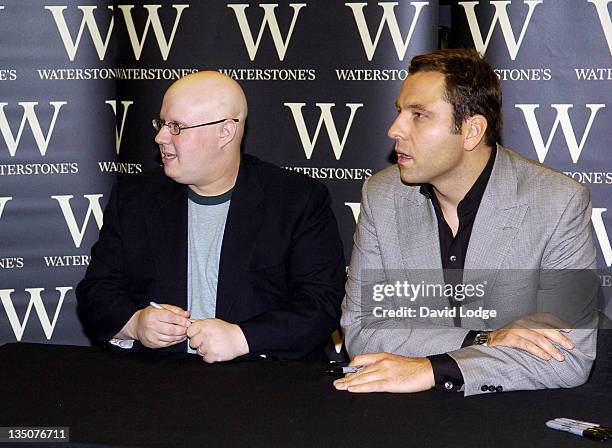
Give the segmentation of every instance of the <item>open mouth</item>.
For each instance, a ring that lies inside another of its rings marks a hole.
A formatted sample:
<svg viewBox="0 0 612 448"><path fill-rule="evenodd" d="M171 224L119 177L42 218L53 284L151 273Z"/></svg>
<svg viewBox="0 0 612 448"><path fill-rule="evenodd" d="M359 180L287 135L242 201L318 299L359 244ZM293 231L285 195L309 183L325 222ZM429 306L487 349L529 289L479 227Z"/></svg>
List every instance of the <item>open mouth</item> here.
<svg viewBox="0 0 612 448"><path fill-rule="evenodd" d="M407 163L413 160L412 156L410 156L407 154L400 152L396 151L396 152L398 159L398 163L402 164L403 163Z"/></svg>

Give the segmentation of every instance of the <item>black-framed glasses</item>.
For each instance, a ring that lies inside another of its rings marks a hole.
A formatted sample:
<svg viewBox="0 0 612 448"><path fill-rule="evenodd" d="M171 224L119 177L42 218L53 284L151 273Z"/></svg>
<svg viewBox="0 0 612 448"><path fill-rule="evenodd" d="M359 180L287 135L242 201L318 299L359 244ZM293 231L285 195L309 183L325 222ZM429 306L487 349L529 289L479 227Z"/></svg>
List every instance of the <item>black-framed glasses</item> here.
<svg viewBox="0 0 612 448"><path fill-rule="evenodd" d="M172 135L179 135L182 130L212 125L221 123L228 120L231 120L237 123L240 119L232 118L227 118L205 123L191 126L181 126L177 123L173 122L166 122L160 118L156 118L152 120L153 128L157 131L161 130L163 126L167 126L169 130Z"/></svg>

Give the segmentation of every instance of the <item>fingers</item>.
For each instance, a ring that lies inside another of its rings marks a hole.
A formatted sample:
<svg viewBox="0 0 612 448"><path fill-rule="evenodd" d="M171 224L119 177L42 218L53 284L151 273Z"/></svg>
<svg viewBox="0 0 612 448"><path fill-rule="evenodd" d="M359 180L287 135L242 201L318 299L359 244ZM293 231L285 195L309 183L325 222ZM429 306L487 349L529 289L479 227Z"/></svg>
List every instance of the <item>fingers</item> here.
<svg viewBox="0 0 612 448"><path fill-rule="evenodd" d="M497 330L491 333L490 341L488 345L492 347L499 346L504 346L522 349L539 358L548 361L553 357L558 361L564 361L565 357L557 347L551 342L551 338L554 342L560 341L562 346L563 345L569 349L574 347L574 344L566 345L567 341L571 342L556 330L534 330L527 328L513 328Z"/></svg>
<svg viewBox="0 0 612 448"><path fill-rule="evenodd" d="M552 313L542 312L543 313L538 313L528 316L531 320L541 324L546 324L552 328L556 329L563 332L571 332L571 325Z"/></svg>
<svg viewBox="0 0 612 448"><path fill-rule="evenodd" d="M186 337L187 335L186 328L180 325L168 324L163 322L159 322L155 327L156 332L162 335L171 337L175 336Z"/></svg>
<svg viewBox="0 0 612 448"><path fill-rule="evenodd" d="M190 326L187 330L186 334L189 339L189 345L192 349L197 350L198 354L202 356L206 355L210 351L210 338L206 334L206 327L205 320L203 320L195 323Z"/></svg>
<svg viewBox="0 0 612 448"><path fill-rule="evenodd" d="M379 392L383 392L387 391L387 381L383 380L377 380L371 382L363 383L349 386L347 389L349 392L358 393Z"/></svg>
<svg viewBox="0 0 612 448"><path fill-rule="evenodd" d="M548 361L553 357L560 362L566 359L557 345L571 351L575 346L574 342L563 334L571 331L570 325L552 313L544 312L525 316L513 322L506 327L491 332L488 346L505 346L522 349L539 358Z"/></svg>
<svg viewBox="0 0 612 448"><path fill-rule="evenodd" d="M573 349L576 345L568 337L560 332L571 332L570 324L561 319L552 313L544 312L538 313L525 317L524 321L525 327L543 336L546 340L538 339L538 345L546 350L546 352L560 361L564 360L564 355L551 343L555 343L569 350Z"/></svg>
<svg viewBox="0 0 612 448"><path fill-rule="evenodd" d="M190 339L189 343L191 347L198 350L198 354L203 357L204 362L211 363L230 360L249 352L248 343L241 329L238 325L227 322L220 319L210 318L212 319L204 319L193 323L187 330L187 334Z"/></svg>
<svg viewBox="0 0 612 448"><path fill-rule="evenodd" d="M555 329L531 328L528 327L524 329L517 331L519 344L519 347L538 357L547 361L553 357L559 361L564 361L564 357L557 347L553 344L549 338L549 336L559 340L560 338L567 339Z"/></svg>
<svg viewBox="0 0 612 448"><path fill-rule="evenodd" d="M530 339L521 337L519 336L514 346L523 350L543 360L548 361L553 357L559 361L563 361L564 359L563 355L549 342L546 344L539 340L539 344L533 343ZM553 348L547 346L549 345Z"/></svg>
<svg viewBox="0 0 612 448"><path fill-rule="evenodd" d="M386 353L369 353L367 354L356 355L353 359L347 366L367 366L375 363L381 361L389 355Z"/></svg>
<svg viewBox="0 0 612 448"><path fill-rule="evenodd" d="M139 340L146 346L152 348L162 348L167 347L184 341L188 338L179 336L170 336L156 333L152 332L146 332L141 335Z"/></svg>
<svg viewBox="0 0 612 448"><path fill-rule="evenodd" d="M139 341L149 348L157 348L166 347L184 341L187 336L186 331L191 322L187 319L167 309L158 309L150 306L141 310L138 316L137 327L136 333Z"/></svg>
<svg viewBox="0 0 612 448"><path fill-rule="evenodd" d="M211 320L209 319L205 319L203 320L199 320L195 322L191 323L191 324L187 329L186 333L188 338L192 339L193 338L200 333L205 333L208 325L207 321Z"/></svg>
<svg viewBox="0 0 612 448"><path fill-rule="evenodd" d="M191 322L185 315L186 311L182 310L180 307L176 307L169 305L164 304L161 310L150 307L159 321L182 326L186 328L190 326ZM175 312L165 307L172 307L181 311L178 314Z"/></svg>
<svg viewBox="0 0 612 448"><path fill-rule="evenodd" d="M185 336L171 336L160 334L158 335L157 336L157 343L164 347L167 346L173 345L184 341L187 339Z"/></svg>
<svg viewBox="0 0 612 448"><path fill-rule="evenodd" d="M379 369L375 366L370 366L362 369L356 373L348 374L344 377L334 381L334 386L339 390L347 390L352 391L352 387L366 383L378 380L380 379L379 373Z"/></svg>
<svg viewBox="0 0 612 448"><path fill-rule="evenodd" d="M165 309L172 312L173 313L181 316L187 318L190 316L190 311L186 310L183 310L181 307L169 304L164 304L160 305Z"/></svg>
<svg viewBox="0 0 612 448"><path fill-rule="evenodd" d="M551 341L569 350L573 349L575 347L575 343L566 336L560 332L556 329L547 329L542 328L538 329L531 329L544 337L547 341Z"/></svg>

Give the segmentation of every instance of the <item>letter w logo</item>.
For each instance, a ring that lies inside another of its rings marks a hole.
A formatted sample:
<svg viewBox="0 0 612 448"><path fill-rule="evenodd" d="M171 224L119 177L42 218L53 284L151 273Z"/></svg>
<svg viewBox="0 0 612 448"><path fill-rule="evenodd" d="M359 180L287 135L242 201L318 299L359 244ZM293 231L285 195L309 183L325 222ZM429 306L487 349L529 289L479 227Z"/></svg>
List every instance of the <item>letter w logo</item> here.
<svg viewBox="0 0 612 448"><path fill-rule="evenodd" d="M604 224L603 213L608 210L605 208L593 208L592 213L592 222L605 262L608 267L612 267L612 247Z"/></svg>
<svg viewBox="0 0 612 448"><path fill-rule="evenodd" d="M385 24L388 24L389 29L396 51L399 60L403 60L420 15L422 9L430 3L426 1L424 2L415 1L409 3L416 8L407 37L404 41L402 37L394 9L400 3L396 2L379 2L378 5L383 8L383 14L374 40L372 40L365 17L363 10L367 3L344 3L352 10L358 29L366 55L369 61L372 60Z"/></svg>
<svg viewBox="0 0 612 448"><path fill-rule="evenodd" d="M586 104L586 107L591 111L590 116L581 140L578 144L572 123L568 111L574 106L571 104L550 104L557 112L557 114L546 144L544 143L538 122L534 111L541 105L537 104L516 104L517 108L521 109L525 118L539 161L543 163L551 144L557 129L560 123L573 163L577 163L578 161L596 115L600 109L605 108L605 104Z"/></svg>
<svg viewBox="0 0 612 448"><path fill-rule="evenodd" d="M29 293L30 299L22 322L20 322L15 309L11 295L16 290L12 289L0 289L0 298L14 333L17 341L21 341L33 305L34 306L47 340L51 339L61 308L67 292L73 289L72 287L57 287L56 289L59 293L59 300L52 321L49 318L42 299L41 293L45 288L27 288L24 290Z"/></svg>
<svg viewBox="0 0 612 448"><path fill-rule="evenodd" d="M104 59L114 25L114 19L112 13L105 40L103 41L96 21L93 14L98 6L78 6L77 8L81 10L83 15L78 33L76 39L73 41L64 17L63 12L67 7L65 6L45 6L45 9L49 10L52 14L59 32L70 61L74 60L85 26L88 29L100 60ZM109 10L113 11L113 6L108 6Z"/></svg>
<svg viewBox="0 0 612 448"><path fill-rule="evenodd" d="M167 41L159 17L158 10L162 5L142 5L148 11L148 17L140 41L135 28L131 12L135 5L117 5L122 11L135 57L136 60L139 60L142 52L148 32L149 26L153 27L154 32L163 60L167 60L183 10L189 7L189 5L172 5L177 12L173 27L169 38Z"/></svg>
<svg viewBox="0 0 612 448"><path fill-rule="evenodd" d="M0 217L1 219L6 203L13 199L12 197L0 197Z"/></svg>
<svg viewBox="0 0 612 448"><path fill-rule="evenodd" d="M319 119L313 138L311 140L302 113L302 108L307 103L284 103L285 106L289 107L292 112L293 116L307 160L311 158L313 150L318 138L322 125L325 124L330 140L334 154L337 160L340 160L355 114L356 110L363 106L363 104L347 103L346 105L350 110L350 115L341 141L340 141L333 117L330 109L335 106L335 103L315 103L321 112Z"/></svg>
<svg viewBox="0 0 612 448"><path fill-rule="evenodd" d="M612 2L612 0L586 0L590 3L592 3L595 5L607 42L611 56L612 54L612 20L608 8L608 4Z"/></svg>
<svg viewBox="0 0 612 448"><path fill-rule="evenodd" d="M116 154L120 154L120 148L124 127L128 110L130 105L134 103L133 101L120 101L123 106L123 112L121 120L121 123L119 127L115 126L116 146ZM111 106L111 107L117 119L116 100L108 100L104 102Z"/></svg>
<svg viewBox="0 0 612 448"><path fill-rule="evenodd" d="M60 205L61 209L76 248L80 247L86 229L92 212L99 229L101 229L103 222L103 213L99 201L103 194L83 195L90 202L82 225L79 230L70 202L74 195L63 195L51 196L51 198L57 200Z"/></svg>
<svg viewBox="0 0 612 448"><path fill-rule="evenodd" d="M264 10L264 15L256 42L254 41L245 11L250 6L247 4L231 4L226 6L233 10L237 19L251 62L255 59L266 25L268 25L270 29L275 47L280 61L283 61L290 41L299 12L306 4L293 4L288 4L293 10L293 16L286 39L283 41L277 19L274 11L279 4L262 4L258 5Z"/></svg>
<svg viewBox="0 0 612 448"><path fill-rule="evenodd" d="M4 108L8 103L0 102L0 131L8 148L10 156L14 157L21 138L26 121L29 123L41 156L45 156L48 145L53 132L57 117L62 106L68 102L49 102L54 109L53 117L46 136L44 136L36 113L34 108L38 105L38 102L20 102L18 103L24 110L18 132L14 138L5 113Z"/></svg>
<svg viewBox="0 0 612 448"><path fill-rule="evenodd" d="M480 1L471 1L459 2L466 12L466 16L473 40L475 48L482 54L486 52L496 24L499 22L509 54L512 60L516 58L533 13L537 5L543 3L543 0L524 0L524 3L528 5L529 9L517 42L514 36L506 8L508 4L512 4L510 0L496 1L489 1L495 8L495 13L485 41L483 42L482 35L475 12L475 6L479 5Z"/></svg>

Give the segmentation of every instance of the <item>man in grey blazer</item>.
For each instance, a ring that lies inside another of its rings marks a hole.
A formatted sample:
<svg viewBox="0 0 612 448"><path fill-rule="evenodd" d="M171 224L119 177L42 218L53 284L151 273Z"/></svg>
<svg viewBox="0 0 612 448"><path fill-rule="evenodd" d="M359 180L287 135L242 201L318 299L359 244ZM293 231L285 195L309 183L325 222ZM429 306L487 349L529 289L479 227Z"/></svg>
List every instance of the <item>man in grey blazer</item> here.
<svg viewBox="0 0 612 448"><path fill-rule="evenodd" d="M475 50L443 50L413 58L396 103L398 115L387 133L395 142L398 163L372 176L365 182L343 306L342 324L346 346L357 371L333 382L337 389L353 392L415 392L434 388L470 395L489 392L578 386L586 381L595 358L598 284L595 272L595 251L591 234L591 205L588 190L565 175L523 157L498 144L502 125L500 82L491 67Z"/></svg>

